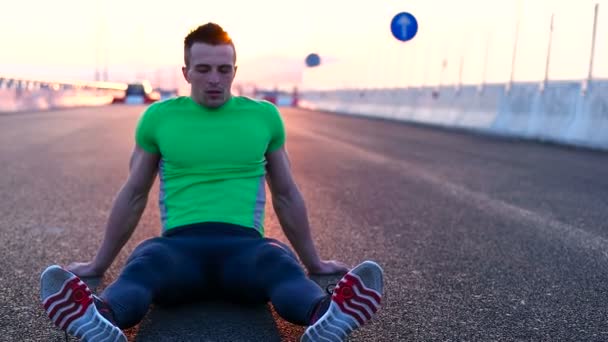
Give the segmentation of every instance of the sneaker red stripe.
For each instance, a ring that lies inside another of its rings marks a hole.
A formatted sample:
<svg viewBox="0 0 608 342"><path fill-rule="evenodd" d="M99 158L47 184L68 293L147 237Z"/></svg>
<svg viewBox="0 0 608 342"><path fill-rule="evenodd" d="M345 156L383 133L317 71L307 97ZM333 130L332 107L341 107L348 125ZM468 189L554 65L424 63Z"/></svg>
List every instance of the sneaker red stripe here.
<svg viewBox="0 0 608 342"><path fill-rule="evenodd" d="M364 324L367 318L364 313L359 311L365 311L356 305L353 307L352 303L351 298L347 299L343 295L336 291L336 288L332 297L333 302L337 304L343 313L353 317L358 321L360 325ZM341 287L344 289L349 287Z"/></svg>
<svg viewBox="0 0 608 342"><path fill-rule="evenodd" d="M76 278L77 282L75 284L72 280L67 284L69 287L66 286L67 289L65 298L56 298L56 304L50 312L48 312L48 316L53 320L57 312L69 305L73 303L77 303L81 301L84 301L86 297L91 296L91 292L85 284ZM67 292L72 289L71 293Z"/></svg>
<svg viewBox="0 0 608 342"><path fill-rule="evenodd" d="M344 311L348 311L350 315L355 311L364 316L366 320L370 320L372 316L378 309L378 305L371 301L367 298L359 295L357 292L357 287L352 287L345 283L343 283L334 290L333 300L337 302Z"/></svg>
<svg viewBox="0 0 608 342"><path fill-rule="evenodd" d="M380 297L375 293L367 288L362 284L358 278L354 277L346 277L342 279L334 291L343 288L348 287L352 293L347 297L355 296L369 305L370 309L377 308L381 301Z"/></svg>
<svg viewBox="0 0 608 342"><path fill-rule="evenodd" d="M75 275L56 265L51 265L41 275L41 285L42 305L53 323L68 334L84 340L122 341L127 342L127 338L117 326L107 321L103 317L95 308L95 299L87 285Z"/></svg>
<svg viewBox="0 0 608 342"><path fill-rule="evenodd" d="M375 313L378 309L380 307L380 303L372 298L370 300L370 296L366 296L362 294L359 287L355 285L354 287L353 285L353 291L355 294L356 301L365 306L373 313Z"/></svg>
<svg viewBox="0 0 608 342"><path fill-rule="evenodd" d="M64 317L78 311L80 307L75 303L69 303L69 305L66 310L60 312L59 311L57 315L51 317L52 322L59 328Z"/></svg>
<svg viewBox="0 0 608 342"><path fill-rule="evenodd" d="M359 325L364 325L365 321L356 311L352 310L346 306L344 301L336 301L337 304L343 313L347 314L352 317L354 318L358 321Z"/></svg>
<svg viewBox="0 0 608 342"><path fill-rule="evenodd" d="M356 296L348 303L352 306L361 310L367 319L368 320L372 319L372 317L377 310L378 312L378 310L374 304L369 302L364 298L362 298L358 296Z"/></svg>
<svg viewBox="0 0 608 342"><path fill-rule="evenodd" d="M75 320L82 317L86 312L86 311L92 302L92 296L89 301L86 302L86 304L82 305L77 313L68 318L67 320L61 327L62 330L66 330L69 325Z"/></svg>
<svg viewBox="0 0 608 342"><path fill-rule="evenodd" d="M363 315L366 319L366 321L371 319L372 317L373 311L369 308L354 301L355 297L350 300L349 299L346 303L349 307Z"/></svg>
<svg viewBox="0 0 608 342"><path fill-rule="evenodd" d="M366 298L357 295L357 296L353 298L353 304L355 304L361 306L367 313L372 314L379 310L379 305L377 305ZM356 303L354 302L356 299Z"/></svg>
<svg viewBox="0 0 608 342"><path fill-rule="evenodd" d="M347 273L341 280L336 287L332 296L332 300L339 306L342 312L353 317L358 321L360 325L371 319L373 314L378 310L381 299L381 296L375 291L365 286L359 277Z"/></svg>
<svg viewBox="0 0 608 342"><path fill-rule="evenodd" d="M48 314L51 319L55 325L59 326L63 319L69 315L76 311L83 306L88 307L92 301L92 296L90 291L86 285L82 282L78 280L78 283L74 284L70 282L72 293L66 292L69 294L66 299L62 298L62 301L57 304ZM75 307L64 311L57 315L60 310L65 308L70 305L76 305Z"/></svg>
<svg viewBox="0 0 608 342"><path fill-rule="evenodd" d="M346 274L343 280L347 280L348 282L349 283L357 286L359 291L363 294L369 296L373 298L379 303L381 302L381 296L375 291L365 286L361 280L357 277L351 274Z"/></svg>
<svg viewBox="0 0 608 342"><path fill-rule="evenodd" d="M53 320L56 325L59 326L63 320L76 312L80 312L81 313L85 311L88 307L92 301L92 298L88 298L88 299L83 301L79 303L77 302L72 302L77 305L74 308L61 313L58 317ZM60 328L65 329L66 324L63 324ZM77 314L76 317L79 317L83 314Z"/></svg>
<svg viewBox="0 0 608 342"><path fill-rule="evenodd" d="M70 300L70 298L72 294L73 293L69 292L65 295L68 297L60 301L57 301L53 308L50 312L48 310L47 312L48 316L52 319L54 318L57 313L58 312L69 306L73 304Z"/></svg>
<svg viewBox="0 0 608 342"><path fill-rule="evenodd" d="M68 290L74 287L74 285L78 283L80 280L76 277L74 277L74 278L64 284L60 292L45 299L43 303L45 310L49 310L48 309L55 301L60 300L64 298Z"/></svg>

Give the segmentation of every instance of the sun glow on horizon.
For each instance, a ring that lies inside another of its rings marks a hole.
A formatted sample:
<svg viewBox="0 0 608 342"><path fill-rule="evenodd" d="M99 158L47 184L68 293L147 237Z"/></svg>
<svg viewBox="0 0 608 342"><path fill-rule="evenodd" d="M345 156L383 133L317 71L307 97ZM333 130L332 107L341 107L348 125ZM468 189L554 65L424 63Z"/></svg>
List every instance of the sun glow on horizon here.
<svg viewBox="0 0 608 342"><path fill-rule="evenodd" d="M591 1L543 0L532 1L514 0L412 0L406 4L389 1L365 2L312 0L293 2L279 0L241 1L222 1L211 5L192 0L178 0L163 4L140 0L124 2L118 0L96 1L59 0L54 2L38 0L24 0L11 4L11 10L0 13L0 30L11 33L0 36L3 53L0 63L0 74L92 79L95 69L107 69L114 80L143 77L151 79L180 81L179 68L183 62L183 38L194 27L211 21L222 25L234 40L237 48L239 70L237 82L290 83L312 82L329 86L397 86L456 82L461 77L463 83L477 83L483 78L486 49L488 53L486 80L500 82L509 78L518 12L516 4L521 3L519 35L514 76L516 80L538 80L543 77L548 43L550 14L555 13L550 76L557 79L583 78L588 70L594 5L599 2L600 8L594 73L599 77L608 77L608 44L602 44L608 37L608 0ZM389 25L392 16L401 11L411 12L417 17L420 27L417 37L406 43L397 42L390 34ZM319 53L324 63L320 69L304 71L304 57L311 52Z"/></svg>

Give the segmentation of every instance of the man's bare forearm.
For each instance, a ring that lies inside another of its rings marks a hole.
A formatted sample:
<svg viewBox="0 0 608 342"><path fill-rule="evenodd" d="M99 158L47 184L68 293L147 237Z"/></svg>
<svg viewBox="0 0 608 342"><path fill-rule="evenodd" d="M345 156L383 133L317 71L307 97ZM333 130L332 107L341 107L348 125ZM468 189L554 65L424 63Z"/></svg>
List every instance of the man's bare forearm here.
<svg viewBox="0 0 608 342"><path fill-rule="evenodd" d="M311 272L315 272L320 263L320 260L311 235L311 231L308 219L306 207L303 199L297 188L288 194L273 196L273 206L285 234L306 268Z"/></svg>
<svg viewBox="0 0 608 342"><path fill-rule="evenodd" d="M138 193L128 185L124 185L120 190L114 202L105 230L105 236L94 260L95 268L101 273L105 272L110 266L122 248L129 239L138 223L145 209L147 201L147 194L142 195Z"/></svg>

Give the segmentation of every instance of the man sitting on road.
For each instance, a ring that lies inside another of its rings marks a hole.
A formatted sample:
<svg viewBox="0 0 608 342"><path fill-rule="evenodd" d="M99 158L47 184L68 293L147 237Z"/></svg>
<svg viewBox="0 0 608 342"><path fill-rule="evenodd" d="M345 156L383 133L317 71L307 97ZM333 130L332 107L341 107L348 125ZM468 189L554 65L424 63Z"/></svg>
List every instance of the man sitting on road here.
<svg viewBox="0 0 608 342"><path fill-rule="evenodd" d="M66 269L57 265L50 266L41 274L41 299L46 312L55 325L84 341L127 341L121 329L133 327L142 320L152 303L169 304L190 300L194 296L224 296L247 303L272 303L278 314L289 322L307 327L301 341L343 341L352 331L371 319L379 307L383 289L383 271L375 262L366 261L349 271L342 262L321 260L312 241L305 204L292 175L286 150L284 125L278 109L272 103L231 95L231 89L236 71L236 52L232 40L219 25L208 23L189 33L184 40L185 65L182 69L185 78L191 86L191 95L158 102L148 107L140 118L135 133L135 146L130 162L130 174L115 199L107 224L104 239L94 259L90 262L70 264ZM133 251L119 277L97 297L78 277L98 277L104 274L132 234L144 211L149 193L158 173L160 181L160 202L162 235L142 242ZM264 237L265 180L271 190L274 208L283 230L305 268L288 246L274 239ZM307 276L306 271L310 274L346 274L329 295Z"/></svg>

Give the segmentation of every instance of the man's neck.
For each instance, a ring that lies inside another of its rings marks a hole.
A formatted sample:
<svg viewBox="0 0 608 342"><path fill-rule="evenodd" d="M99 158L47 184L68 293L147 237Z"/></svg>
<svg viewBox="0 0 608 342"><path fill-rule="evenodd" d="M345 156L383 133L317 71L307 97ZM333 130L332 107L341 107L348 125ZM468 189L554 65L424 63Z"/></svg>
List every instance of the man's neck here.
<svg viewBox="0 0 608 342"><path fill-rule="evenodd" d="M197 100L191 93L190 96L189 96L193 102L197 103L200 106L209 109L217 109L222 107L228 103L234 96L233 94L229 93L227 98L226 101L219 106L215 107L210 107Z"/></svg>

